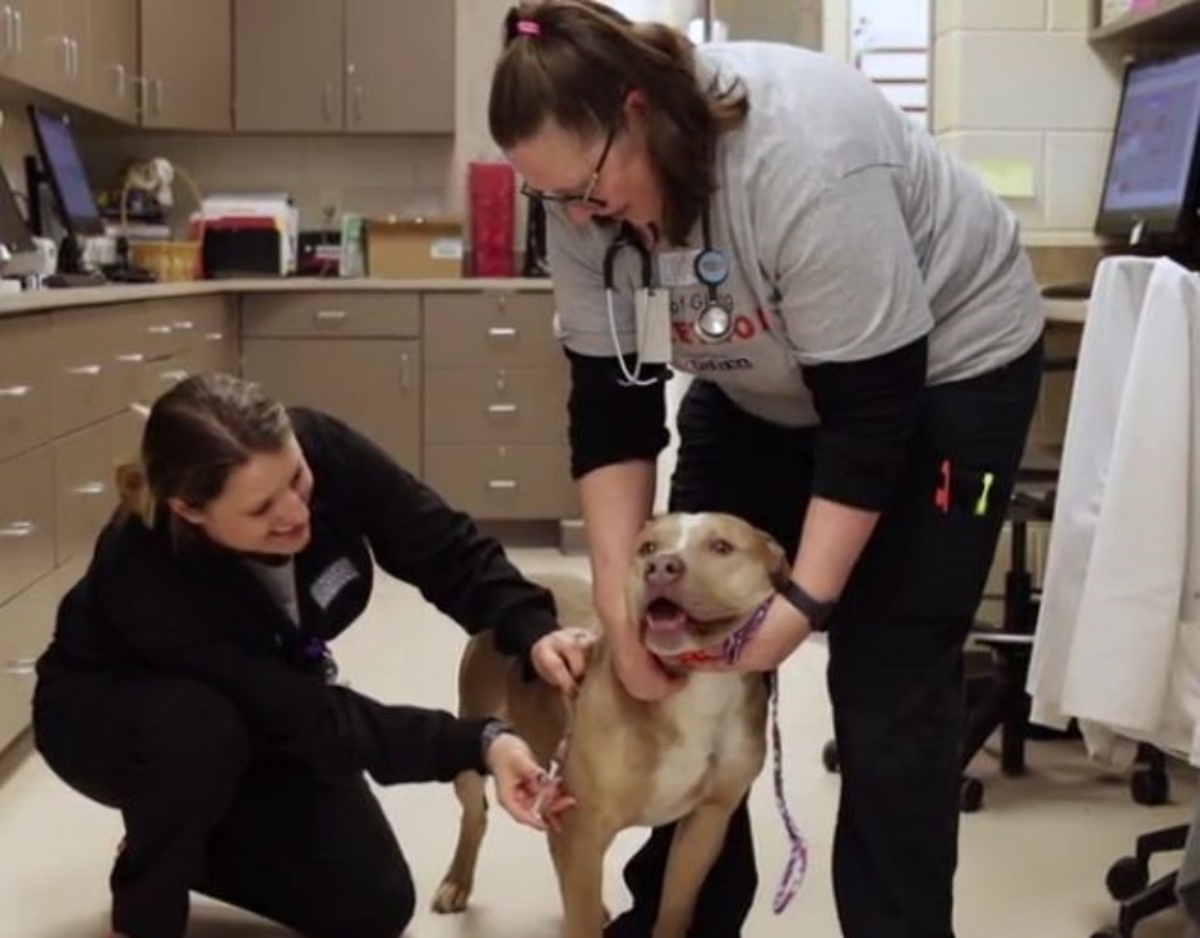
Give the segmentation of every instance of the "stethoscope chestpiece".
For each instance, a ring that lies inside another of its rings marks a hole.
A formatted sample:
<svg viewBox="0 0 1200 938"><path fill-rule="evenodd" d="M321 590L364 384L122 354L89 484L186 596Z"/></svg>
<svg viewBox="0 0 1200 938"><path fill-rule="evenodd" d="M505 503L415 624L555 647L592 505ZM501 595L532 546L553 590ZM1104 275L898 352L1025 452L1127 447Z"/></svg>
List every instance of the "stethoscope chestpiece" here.
<svg viewBox="0 0 1200 938"><path fill-rule="evenodd" d="M728 341L734 331L734 320L729 310L717 301L707 303L693 321L693 332L701 342L708 344L716 344Z"/></svg>

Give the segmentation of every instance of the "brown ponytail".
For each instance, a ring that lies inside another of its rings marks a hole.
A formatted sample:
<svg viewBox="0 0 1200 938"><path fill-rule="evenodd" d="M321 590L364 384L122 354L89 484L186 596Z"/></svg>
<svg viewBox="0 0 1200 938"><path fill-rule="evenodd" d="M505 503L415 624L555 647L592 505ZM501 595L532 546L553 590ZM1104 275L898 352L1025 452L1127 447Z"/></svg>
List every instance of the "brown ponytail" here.
<svg viewBox="0 0 1200 938"><path fill-rule="evenodd" d="M638 89L647 97L649 153L664 194L663 234L669 243L683 244L715 191L715 149L719 134L742 125L750 105L737 83L721 89L715 79L702 88L695 72L694 46L683 34L662 24L635 24L615 10L596 0L526 0L510 10L505 21L505 46L495 67L489 104L489 124L492 137L501 149L509 149L537 134L548 119L582 138L603 137L622 116L622 105L629 90ZM523 23L535 24L534 35L519 25Z"/></svg>

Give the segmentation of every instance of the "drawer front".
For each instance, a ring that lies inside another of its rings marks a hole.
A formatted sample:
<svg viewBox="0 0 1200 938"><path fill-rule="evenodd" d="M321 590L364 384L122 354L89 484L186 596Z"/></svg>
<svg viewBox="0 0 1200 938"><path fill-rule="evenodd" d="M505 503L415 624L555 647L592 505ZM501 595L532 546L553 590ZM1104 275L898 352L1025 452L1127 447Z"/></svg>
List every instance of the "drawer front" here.
<svg viewBox="0 0 1200 938"><path fill-rule="evenodd" d="M54 568L55 560L54 497L51 451L49 447L43 447L0 464L0 602L4 602Z"/></svg>
<svg viewBox="0 0 1200 938"><path fill-rule="evenodd" d="M151 406L162 394L189 375L187 353L180 353L170 357L148 361L143 364L140 373L138 401L147 406Z"/></svg>
<svg viewBox="0 0 1200 938"><path fill-rule="evenodd" d="M431 443L565 443L567 430L567 368L466 369L448 368L428 369L425 379L425 438Z"/></svg>
<svg viewBox="0 0 1200 938"><path fill-rule="evenodd" d="M0 321L0 461L29 450L49 439L51 434L52 394L52 348L49 316L43 315Z"/></svg>
<svg viewBox="0 0 1200 938"><path fill-rule="evenodd" d="M143 365L156 354L146 329L145 311L138 304L56 311L52 316L53 369L52 376L53 426L55 436L68 433L120 412L138 398Z"/></svg>
<svg viewBox="0 0 1200 938"><path fill-rule="evenodd" d="M424 330L428 364L435 366L553 366L563 361L563 355L553 329L553 300L551 294L489 293L429 293L424 296Z"/></svg>
<svg viewBox="0 0 1200 938"><path fill-rule="evenodd" d="M170 357L182 353L186 349L194 323L188 316L187 309L188 302L176 300L162 300L145 303L143 329L144 339L142 346L149 359Z"/></svg>
<svg viewBox="0 0 1200 938"><path fill-rule="evenodd" d="M193 374L220 372L238 374L238 341L237 312L221 297L221 304L205 304L203 308L192 311L187 318L192 327L186 357L186 370Z"/></svg>
<svg viewBox="0 0 1200 938"><path fill-rule="evenodd" d="M426 481L454 506L482 520L548 520L577 517L579 509L575 483L570 477L568 448L564 445L546 444L462 445L438 444L425 447Z"/></svg>
<svg viewBox="0 0 1200 938"><path fill-rule="evenodd" d="M136 459L142 425L141 419L133 413L125 413L55 442L53 478L56 492L55 509L57 536L57 563L62 564L79 555L90 556L97 535L117 507L118 501L115 486L115 473L118 465Z"/></svg>
<svg viewBox="0 0 1200 938"><path fill-rule="evenodd" d="M31 719L31 704L35 683L35 662L46 648L52 637L57 609L61 598L86 571L87 557L79 557L77 561L53 571L0 607L0 750L4 749L29 727Z"/></svg>
<svg viewBox="0 0 1200 938"><path fill-rule="evenodd" d="M375 336L414 337L420 335L420 306L417 294L393 292L369 293L347 292L252 294L242 298L242 335L259 337L371 337Z"/></svg>

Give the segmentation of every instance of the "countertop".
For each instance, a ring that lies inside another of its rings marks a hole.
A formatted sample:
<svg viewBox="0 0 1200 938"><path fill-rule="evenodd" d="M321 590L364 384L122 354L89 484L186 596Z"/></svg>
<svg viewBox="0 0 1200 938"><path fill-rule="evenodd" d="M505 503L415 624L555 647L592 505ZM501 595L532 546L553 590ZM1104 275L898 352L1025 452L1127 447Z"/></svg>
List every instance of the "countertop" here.
<svg viewBox="0 0 1200 938"><path fill-rule="evenodd" d="M16 293L0 293L0 316L86 305L100 305L210 295L283 292L451 292L516 291L547 292L552 288L548 278L471 278L411 280L296 277L206 280L191 282L153 284L128 284L116 283L95 287L56 288Z"/></svg>

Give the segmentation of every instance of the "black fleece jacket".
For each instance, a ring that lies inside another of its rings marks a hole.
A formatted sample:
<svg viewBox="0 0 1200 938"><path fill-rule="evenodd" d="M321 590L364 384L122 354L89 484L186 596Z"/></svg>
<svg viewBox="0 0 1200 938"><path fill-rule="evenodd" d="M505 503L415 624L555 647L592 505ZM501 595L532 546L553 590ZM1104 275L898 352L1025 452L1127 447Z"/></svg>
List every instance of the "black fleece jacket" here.
<svg viewBox="0 0 1200 938"><path fill-rule="evenodd" d="M417 587L427 600L471 633L491 629L502 652L525 657L535 640L558 627L552 595L520 576L495 541L482 535L468 516L452 508L369 441L333 417L303 408L291 411L297 438L314 474L311 542L294 558L301 625L295 626L239 557L205 542L174 544L165 524L150 528L134 518L114 519L100 534L89 570L61 601L53 642L39 662L39 681L67 680L76 672L150 669L200 680L229 697L258 737L272 748L324 772L366 770L379 784L447 780L466 769L481 770L481 721L460 720L443 711L383 704L345 687L328 684L308 649L341 633L360 615L370 598L374 562L386 572ZM422 638L412 635L412 649L419 655Z"/></svg>

